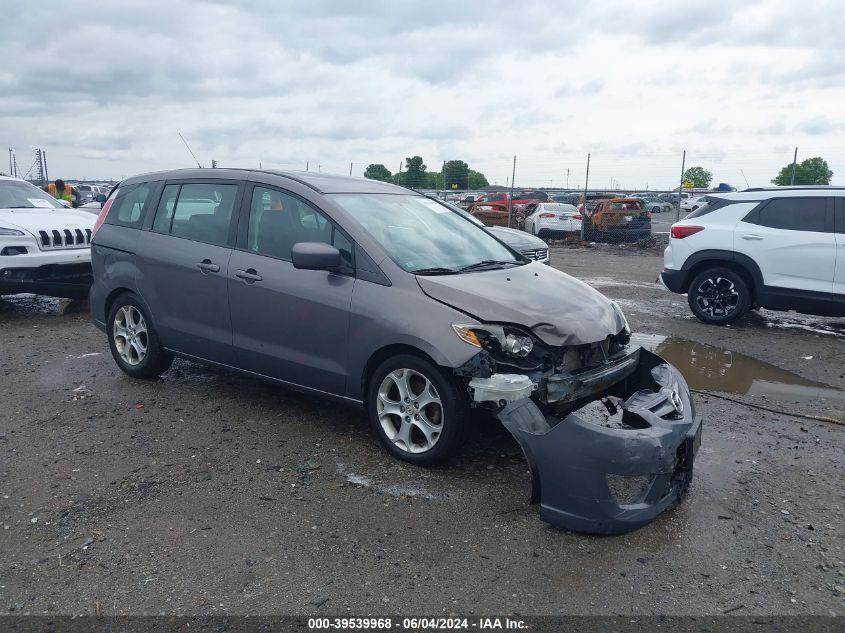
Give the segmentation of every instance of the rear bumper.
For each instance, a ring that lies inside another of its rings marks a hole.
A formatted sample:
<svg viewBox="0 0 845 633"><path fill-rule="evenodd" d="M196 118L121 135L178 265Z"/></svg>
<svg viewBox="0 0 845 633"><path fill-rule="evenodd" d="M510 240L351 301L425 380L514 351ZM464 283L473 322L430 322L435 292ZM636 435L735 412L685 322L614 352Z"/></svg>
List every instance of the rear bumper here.
<svg viewBox="0 0 845 633"><path fill-rule="evenodd" d="M79 263L57 264L48 264L36 267L24 267L4 268L0 269L0 295L5 294L31 293L75 299L87 299L92 280L92 272L90 262L84 261Z"/></svg>
<svg viewBox="0 0 845 633"><path fill-rule="evenodd" d="M661 279L664 285L671 291L675 293L682 294L687 292L689 272L684 270L664 269L661 273Z"/></svg>
<svg viewBox="0 0 845 633"><path fill-rule="evenodd" d="M638 349L634 371L606 392L624 399L620 421L579 410L563 418L545 417L529 398L508 404L497 416L519 443L529 464L533 482L532 502L540 502L540 518L556 527L597 534L617 534L635 530L651 521L685 494L692 479L693 463L701 441L702 423L695 411L686 382L676 369L652 353Z"/></svg>

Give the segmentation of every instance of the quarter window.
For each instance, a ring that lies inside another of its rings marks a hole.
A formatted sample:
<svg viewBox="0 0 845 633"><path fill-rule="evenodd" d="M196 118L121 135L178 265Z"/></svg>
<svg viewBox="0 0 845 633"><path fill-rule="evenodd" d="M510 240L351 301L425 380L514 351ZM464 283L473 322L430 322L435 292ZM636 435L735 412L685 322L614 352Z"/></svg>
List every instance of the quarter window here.
<svg viewBox="0 0 845 633"><path fill-rule="evenodd" d="M248 235L248 249L256 253L290 261L293 244L304 242L320 242L329 244L338 249L345 264L352 266L352 243L320 210L305 201L278 190L255 186L252 197Z"/></svg>
<svg viewBox="0 0 845 633"><path fill-rule="evenodd" d="M217 245L226 245L229 241L231 221L238 189L238 184L193 183L189 184L170 184L165 187L160 200L152 230L184 238Z"/></svg>
<svg viewBox="0 0 845 633"><path fill-rule="evenodd" d="M815 197L813 198L781 198L772 200L757 212L752 212L747 221L771 228L787 230L817 232L826 232L826 198Z"/></svg>
<svg viewBox="0 0 845 633"><path fill-rule="evenodd" d="M113 206L108 215L108 223L135 228L139 228L142 223L144 215L144 209L148 198L152 188L149 183L143 183L128 190L117 198Z"/></svg>

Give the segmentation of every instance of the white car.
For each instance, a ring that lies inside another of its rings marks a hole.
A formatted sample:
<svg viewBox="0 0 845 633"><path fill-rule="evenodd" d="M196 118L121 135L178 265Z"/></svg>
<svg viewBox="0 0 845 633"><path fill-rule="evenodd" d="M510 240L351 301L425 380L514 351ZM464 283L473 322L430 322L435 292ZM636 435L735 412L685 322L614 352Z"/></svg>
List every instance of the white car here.
<svg viewBox="0 0 845 633"><path fill-rule="evenodd" d="M580 234L581 230L582 216L579 210L573 205L561 203L544 202L539 204L525 219L525 231L541 237L566 234Z"/></svg>
<svg viewBox="0 0 845 633"><path fill-rule="evenodd" d="M795 310L803 313L845 317L845 188L827 187L781 187L748 190L742 192L707 194L705 204L671 227L669 247L665 248L662 281L670 291L688 295L689 308L704 323L725 324L734 321L755 306L776 310Z"/></svg>
<svg viewBox="0 0 845 633"><path fill-rule="evenodd" d="M680 204L680 209L684 211L694 211L704 205L706 200L706 196L702 196L696 197L683 198Z"/></svg>
<svg viewBox="0 0 845 633"><path fill-rule="evenodd" d="M90 242L96 217L93 213L67 208L41 189L23 180L0 176L0 295L16 294L24 292L71 298L87 298L91 281Z"/></svg>

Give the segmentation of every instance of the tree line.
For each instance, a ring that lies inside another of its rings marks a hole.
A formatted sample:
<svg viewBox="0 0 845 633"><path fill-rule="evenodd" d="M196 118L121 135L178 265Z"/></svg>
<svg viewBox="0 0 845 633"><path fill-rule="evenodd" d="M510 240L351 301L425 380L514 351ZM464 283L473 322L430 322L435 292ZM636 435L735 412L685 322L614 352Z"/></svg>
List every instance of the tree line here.
<svg viewBox="0 0 845 633"><path fill-rule="evenodd" d="M448 160L439 171L429 171L421 156L412 156L405 159L403 170L394 174L384 164L370 164L363 174L367 178L419 189L471 190L486 187L490 184L483 173L470 169L467 163L461 160ZM800 185L829 185L833 174L826 160L820 157L812 157L795 164L793 178L793 167L792 162L783 167L771 182L777 186ZM710 171L700 166L693 166L684 171L684 181L691 183L693 188L707 188L711 186L713 177Z"/></svg>
<svg viewBox="0 0 845 633"><path fill-rule="evenodd" d="M826 160L821 157L812 157L795 164L794 171L792 162L783 167L771 182L776 186L803 185L830 185L833 174ZM684 181L692 183L693 188L709 188L712 182L712 173L700 166L694 166L684 171Z"/></svg>
<svg viewBox="0 0 845 633"><path fill-rule="evenodd" d="M423 189L471 190L486 187L490 184L482 172L472 170L466 162L461 160L447 160L439 171L429 171L421 156L412 156L405 159L404 167L401 171L394 174L383 164L369 164L364 173L365 178L388 182L412 188Z"/></svg>

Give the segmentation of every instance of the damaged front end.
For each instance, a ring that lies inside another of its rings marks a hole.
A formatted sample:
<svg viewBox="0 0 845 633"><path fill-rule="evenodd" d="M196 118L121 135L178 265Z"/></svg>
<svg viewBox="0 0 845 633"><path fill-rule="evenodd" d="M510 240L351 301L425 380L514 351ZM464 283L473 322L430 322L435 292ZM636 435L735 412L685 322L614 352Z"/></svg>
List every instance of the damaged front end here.
<svg viewBox="0 0 845 633"><path fill-rule="evenodd" d="M517 440L528 461L533 483L532 502L540 502L540 518L554 526L595 534L616 534L638 529L684 495L691 481L694 459L701 440L701 417L697 417L686 382L678 370L655 355L641 348L631 349L610 338L592 349L601 357L586 364L582 348L578 361L567 364L565 349L555 361L553 370L523 368L519 373L505 373L494 357L483 351L456 373L473 378L467 384L476 405L495 409L499 420ZM553 413L546 416L535 401Z"/></svg>

